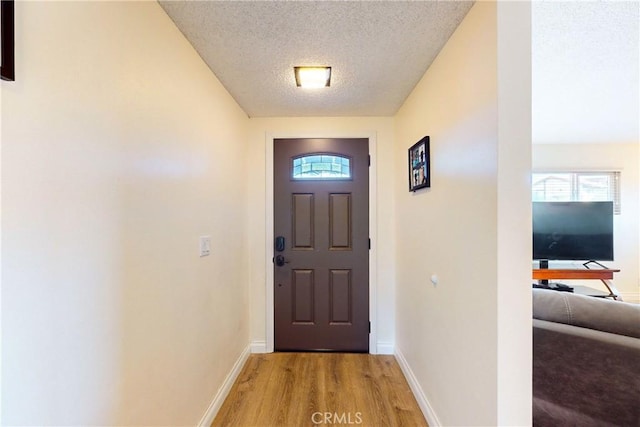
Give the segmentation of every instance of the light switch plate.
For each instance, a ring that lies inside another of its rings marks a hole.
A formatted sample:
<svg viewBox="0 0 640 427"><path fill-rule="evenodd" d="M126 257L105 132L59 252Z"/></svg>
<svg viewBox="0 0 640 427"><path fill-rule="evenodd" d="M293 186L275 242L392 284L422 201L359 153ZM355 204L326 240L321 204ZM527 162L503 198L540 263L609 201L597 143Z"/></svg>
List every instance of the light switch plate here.
<svg viewBox="0 0 640 427"><path fill-rule="evenodd" d="M200 257L209 256L210 254L211 246L210 239L211 241L210 236L201 236L199 239L199 253Z"/></svg>

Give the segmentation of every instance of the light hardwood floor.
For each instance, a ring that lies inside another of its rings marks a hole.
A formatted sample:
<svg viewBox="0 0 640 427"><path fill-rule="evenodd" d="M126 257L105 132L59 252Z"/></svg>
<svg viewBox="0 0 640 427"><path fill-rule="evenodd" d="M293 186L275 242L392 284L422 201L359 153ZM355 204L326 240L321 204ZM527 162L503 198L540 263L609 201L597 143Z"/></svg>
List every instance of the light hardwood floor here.
<svg viewBox="0 0 640 427"><path fill-rule="evenodd" d="M231 390L212 425L224 427L275 426L349 425L397 427L404 426L419 427L427 424L399 367L393 356L334 353L273 353L251 355Z"/></svg>

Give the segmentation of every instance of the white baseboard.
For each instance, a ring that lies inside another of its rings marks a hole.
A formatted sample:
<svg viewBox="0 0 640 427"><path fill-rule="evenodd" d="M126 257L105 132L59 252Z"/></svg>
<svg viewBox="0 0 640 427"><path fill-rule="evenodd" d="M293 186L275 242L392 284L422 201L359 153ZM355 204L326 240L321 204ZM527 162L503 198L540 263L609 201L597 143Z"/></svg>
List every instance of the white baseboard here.
<svg viewBox="0 0 640 427"><path fill-rule="evenodd" d="M222 385L216 394L208 408L198 424L199 427L210 427L214 419L229 393L234 383L241 371L250 354L250 346L248 346L240 355L238 359L237 359Z"/></svg>
<svg viewBox="0 0 640 427"><path fill-rule="evenodd" d="M427 422L430 427L439 427L442 425L427 398L412 370L408 364L401 351L396 346L395 357L398 362L411 389Z"/></svg>
<svg viewBox="0 0 640 427"><path fill-rule="evenodd" d="M383 342L379 341L376 346L377 350L377 354L386 355L393 355L395 351L393 342Z"/></svg>
<svg viewBox="0 0 640 427"><path fill-rule="evenodd" d="M268 353L267 348L266 341L252 341L250 345L251 352L252 354L263 353Z"/></svg>

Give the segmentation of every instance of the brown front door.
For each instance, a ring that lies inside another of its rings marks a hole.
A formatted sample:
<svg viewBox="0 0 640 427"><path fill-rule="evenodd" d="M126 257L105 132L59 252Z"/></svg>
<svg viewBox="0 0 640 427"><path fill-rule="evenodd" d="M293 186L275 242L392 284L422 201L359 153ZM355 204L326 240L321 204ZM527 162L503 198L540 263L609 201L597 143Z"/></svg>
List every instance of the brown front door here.
<svg viewBox="0 0 640 427"><path fill-rule="evenodd" d="M369 352L369 282L368 139L275 139L274 144L274 278L275 351L303 350Z"/></svg>

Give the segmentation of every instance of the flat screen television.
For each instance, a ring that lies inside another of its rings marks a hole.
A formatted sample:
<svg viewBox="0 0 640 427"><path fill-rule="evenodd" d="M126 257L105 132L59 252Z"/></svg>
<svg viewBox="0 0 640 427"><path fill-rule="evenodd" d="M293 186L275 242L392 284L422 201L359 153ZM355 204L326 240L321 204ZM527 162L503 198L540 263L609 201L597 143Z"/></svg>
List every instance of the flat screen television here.
<svg viewBox="0 0 640 427"><path fill-rule="evenodd" d="M613 202L533 202L533 260L560 260L613 261Z"/></svg>

